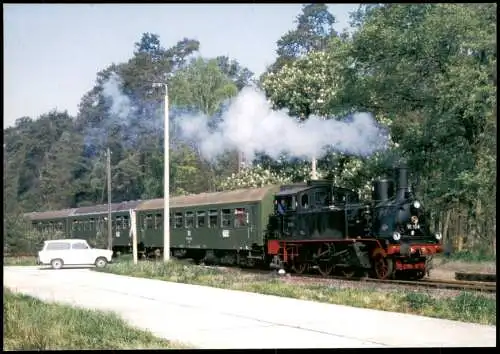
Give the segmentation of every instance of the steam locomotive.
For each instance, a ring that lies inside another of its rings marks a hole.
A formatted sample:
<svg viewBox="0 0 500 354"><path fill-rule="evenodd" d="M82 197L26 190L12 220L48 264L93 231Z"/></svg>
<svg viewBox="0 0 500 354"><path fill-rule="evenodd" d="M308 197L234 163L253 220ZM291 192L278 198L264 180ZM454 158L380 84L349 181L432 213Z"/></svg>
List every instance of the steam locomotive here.
<svg viewBox="0 0 500 354"><path fill-rule="evenodd" d="M412 279L420 279L428 273L431 267L432 256L443 251L440 241L441 233L431 233L423 206L413 194L409 185L408 168L402 165L394 169L394 179L380 178L373 182L372 200L367 202L360 201L357 194L350 190L334 186L328 181L311 181L305 186L282 186L274 198L275 209L268 226L267 254L272 257L271 268L290 269L297 273L302 273L312 268L316 269L325 276L337 271L349 277L356 275L369 275L381 279L393 278L399 275Z"/></svg>

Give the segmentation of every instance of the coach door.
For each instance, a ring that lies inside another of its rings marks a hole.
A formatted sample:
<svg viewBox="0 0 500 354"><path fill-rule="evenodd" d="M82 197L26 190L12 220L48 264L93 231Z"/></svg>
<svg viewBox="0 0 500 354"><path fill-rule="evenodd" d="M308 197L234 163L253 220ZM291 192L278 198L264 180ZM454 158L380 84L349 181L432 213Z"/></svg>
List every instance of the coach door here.
<svg viewBox="0 0 500 354"><path fill-rule="evenodd" d="M258 240L258 225L259 221L257 218L257 206L255 205L248 205L247 208L246 222L247 224L247 232L248 246L250 247L255 243L259 243Z"/></svg>

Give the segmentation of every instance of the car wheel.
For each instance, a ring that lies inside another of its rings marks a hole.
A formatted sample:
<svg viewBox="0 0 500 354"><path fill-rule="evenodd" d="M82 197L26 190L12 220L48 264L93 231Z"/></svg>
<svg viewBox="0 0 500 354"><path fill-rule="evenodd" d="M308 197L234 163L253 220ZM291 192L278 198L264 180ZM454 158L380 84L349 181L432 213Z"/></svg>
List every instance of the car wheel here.
<svg viewBox="0 0 500 354"><path fill-rule="evenodd" d="M95 262L95 266L98 268L104 268L107 264L108 263L106 259L104 257L101 257L97 258Z"/></svg>
<svg viewBox="0 0 500 354"><path fill-rule="evenodd" d="M64 263L63 262L61 259L54 259L51 261L51 265L53 269L60 269L62 268Z"/></svg>

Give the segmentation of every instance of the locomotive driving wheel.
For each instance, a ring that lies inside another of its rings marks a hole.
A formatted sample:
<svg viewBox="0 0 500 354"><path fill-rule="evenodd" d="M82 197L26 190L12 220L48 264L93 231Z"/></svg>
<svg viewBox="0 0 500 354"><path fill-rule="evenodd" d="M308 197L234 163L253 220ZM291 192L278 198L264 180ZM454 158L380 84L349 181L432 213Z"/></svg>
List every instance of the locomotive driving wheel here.
<svg viewBox="0 0 500 354"><path fill-rule="evenodd" d="M324 254L325 254L325 249L321 247L318 250L318 256L319 258L317 262L318 266L318 271L321 275L326 276L330 275L333 272L334 268L334 264L328 259L323 259L322 261L320 257Z"/></svg>
<svg viewBox="0 0 500 354"><path fill-rule="evenodd" d="M292 264L291 269L297 274L303 274L307 268L307 264L299 261L299 259Z"/></svg>
<svg viewBox="0 0 500 354"><path fill-rule="evenodd" d="M321 275L326 276L330 275L333 271L334 269L334 265L329 262L325 262L319 262L318 265L318 270Z"/></svg>
<svg viewBox="0 0 500 354"><path fill-rule="evenodd" d="M393 263L392 259L389 259L382 254L378 253L374 255L373 261L373 265L375 276L378 279L387 279L392 278L394 272L393 269Z"/></svg>

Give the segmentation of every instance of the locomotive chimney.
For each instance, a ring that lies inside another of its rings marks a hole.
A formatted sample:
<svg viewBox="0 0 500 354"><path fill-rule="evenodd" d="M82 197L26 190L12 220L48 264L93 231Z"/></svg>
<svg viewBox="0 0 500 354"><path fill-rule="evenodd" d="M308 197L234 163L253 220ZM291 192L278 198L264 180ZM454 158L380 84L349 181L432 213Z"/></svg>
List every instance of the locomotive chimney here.
<svg viewBox="0 0 500 354"><path fill-rule="evenodd" d="M397 185L397 189L396 196L397 200L404 200L406 197L406 193L409 192L408 167L404 164L401 164L400 166L395 169L396 175Z"/></svg>

